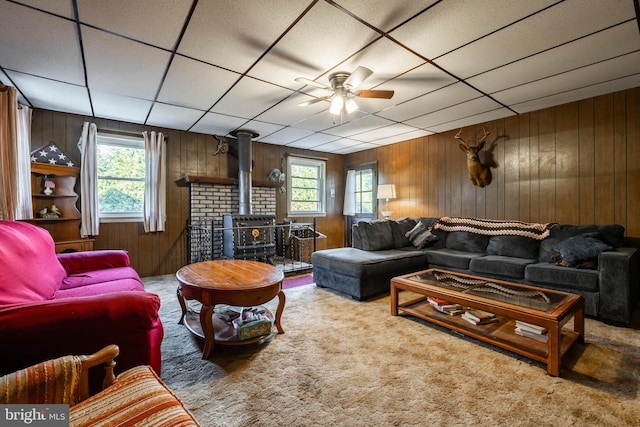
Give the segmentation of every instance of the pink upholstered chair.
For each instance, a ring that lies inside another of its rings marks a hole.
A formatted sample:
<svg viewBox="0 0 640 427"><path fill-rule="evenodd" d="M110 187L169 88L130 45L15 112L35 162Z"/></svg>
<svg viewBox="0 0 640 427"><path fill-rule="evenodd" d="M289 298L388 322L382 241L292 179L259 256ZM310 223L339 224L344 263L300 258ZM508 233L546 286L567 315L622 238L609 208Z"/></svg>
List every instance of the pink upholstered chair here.
<svg viewBox="0 0 640 427"><path fill-rule="evenodd" d="M3 349L0 353L0 375L32 365L42 361L70 354L91 354L110 344L115 344L123 351L116 370L123 371L138 365L151 365L159 376L161 365L160 347L163 336L163 329L158 313L160 301L157 295L146 292L136 271L131 268L127 251L111 250L55 254L54 241L45 229L23 222L0 221L0 339Z"/></svg>

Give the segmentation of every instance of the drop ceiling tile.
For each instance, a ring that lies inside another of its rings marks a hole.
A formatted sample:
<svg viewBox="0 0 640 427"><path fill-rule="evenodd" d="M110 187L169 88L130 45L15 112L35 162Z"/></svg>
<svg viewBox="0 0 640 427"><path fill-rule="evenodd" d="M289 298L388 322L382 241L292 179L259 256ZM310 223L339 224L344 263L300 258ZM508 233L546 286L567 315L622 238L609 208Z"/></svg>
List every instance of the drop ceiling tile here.
<svg viewBox="0 0 640 427"><path fill-rule="evenodd" d="M568 0L535 15L528 19L517 23L437 59L436 63L461 78L466 78L488 70L526 57L622 22L629 18L631 2L624 0L614 0L610 2L592 1L587 9L581 0Z"/></svg>
<svg viewBox="0 0 640 427"><path fill-rule="evenodd" d="M16 71L68 83L79 85L84 84L84 79L81 55L77 41L74 22L54 17L52 15L4 1L0 6L0 66L6 70Z"/></svg>
<svg viewBox="0 0 640 427"><path fill-rule="evenodd" d="M395 95L387 102L391 102L385 108L395 105L398 105L404 102L424 94L429 93L459 81L429 63L424 63L416 68L393 79L375 88L382 90L393 90Z"/></svg>
<svg viewBox="0 0 640 427"><path fill-rule="evenodd" d="M138 0L134 1L126 0L113 0L98 2L94 0L77 0L79 18L82 23L96 27L162 48L172 50L177 41L192 4L192 0Z"/></svg>
<svg viewBox="0 0 640 427"><path fill-rule="evenodd" d="M430 127L429 130L435 133L440 133L460 128L503 118L514 115L514 113L505 108L499 108L497 109L483 112L460 118L455 120Z"/></svg>
<svg viewBox="0 0 640 427"><path fill-rule="evenodd" d="M11 79L20 89L30 102L33 107L38 108L84 115L93 115L87 89L83 87L45 79L30 75L7 71L8 75Z"/></svg>
<svg viewBox="0 0 640 427"><path fill-rule="evenodd" d="M376 115L397 121L402 121L438 111L463 102L479 97L481 94L477 91L463 83L456 83L421 96L377 113Z"/></svg>
<svg viewBox="0 0 640 427"><path fill-rule="evenodd" d="M434 127L449 122L471 116L479 112L491 111L501 107L497 102L485 97L481 97L455 105L405 121L405 123L409 125L434 131Z"/></svg>
<svg viewBox="0 0 640 427"><path fill-rule="evenodd" d="M220 114L208 112L189 130L195 132L225 136L234 130L242 127L247 122L246 119Z"/></svg>
<svg viewBox="0 0 640 427"><path fill-rule="evenodd" d="M269 135L268 136L268 141L264 140L267 142L279 145L286 145L295 141L304 138L314 133L312 131L305 129L290 127L285 127L280 130Z"/></svg>
<svg viewBox="0 0 640 427"><path fill-rule="evenodd" d="M75 17L74 11L72 6L73 4L68 0L20 0L20 4L21 3L32 6L32 7L71 19L74 19Z"/></svg>
<svg viewBox="0 0 640 427"><path fill-rule="evenodd" d="M157 100L169 104L208 111L241 76L237 73L180 56L176 56L172 62Z"/></svg>
<svg viewBox="0 0 640 427"><path fill-rule="evenodd" d="M389 31L426 8L437 2L437 0L396 0L392 1L384 0L367 0L366 2L361 0L337 0L336 3L343 7L351 13L362 19L375 27L379 28L383 31Z"/></svg>
<svg viewBox="0 0 640 427"><path fill-rule="evenodd" d="M378 146L383 146L388 145L421 137L434 134L433 132L426 130L418 130L414 129L414 130L404 133L397 134L389 137L377 139L370 142Z"/></svg>
<svg viewBox="0 0 640 427"><path fill-rule="evenodd" d="M555 2L555 0L544 0L509 2L502 0L484 0L482 4L469 2L465 0L450 0L441 2L405 25L389 34L395 39L427 58L432 59L461 46L539 10Z"/></svg>
<svg viewBox="0 0 640 427"><path fill-rule="evenodd" d="M640 49L640 35L636 22L628 22L609 29L524 59L487 72L479 75L468 80L471 85L487 93L492 93L530 82L608 59Z"/></svg>
<svg viewBox="0 0 640 427"><path fill-rule="evenodd" d="M288 97L292 92L286 89L261 81L251 78L246 77L242 78L210 111L251 119L260 114L269 108L274 104Z"/></svg>
<svg viewBox="0 0 640 427"><path fill-rule="evenodd" d="M82 34L85 51L85 58L87 66L87 77L91 89L145 99L153 100L159 87L170 57L168 52L132 41L84 26L82 26Z"/></svg>
<svg viewBox="0 0 640 427"><path fill-rule="evenodd" d="M343 154L347 152L351 152L360 151L364 149L374 148L377 147L373 144L363 142L349 139L350 138L343 138L315 147L314 150Z"/></svg>
<svg viewBox="0 0 640 427"><path fill-rule="evenodd" d="M313 7L248 73L252 76L293 89L300 89L300 84L294 80L298 77L305 77L313 80L320 75L376 39L380 37L378 33L325 2L318 2Z"/></svg>
<svg viewBox="0 0 640 427"><path fill-rule="evenodd" d="M394 137L400 134L405 134L416 130L415 128L404 124L396 123L392 124L365 132L354 135L351 137L354 139L365 142L369 142L377 144L379 140L387 138ZM425 131L419 130L421 132Z"/></svg>
<svg viewBox="0 0 640 427"><path fill-rule="evenodd" d="M509 106L519 113L524 113L589 98L624 90L633 88L640 87L640 73L630 76L595 84L589 86L550 95L545 97L541 97L516 104Z"/></svg>
<svg viewBox="0 0 640 427"><path fill-rule="evenodd" d="M202 111L169 105L156 103L153 106L146 123L147 125L151 125L180 130L189 130L193 124L197 122L204 113Z"/></svg>
<svg viewBox="0 0 640 427"><path fill-rule="evenodd" d="M253 139L260 141L268 143L269 141L265 139L269 135L274 133L284 128L284 126L270 123L263 122L256 120L252 120L242 124L241 129L248 129L258 133L259 136Z"/></svg>
<svg viewBox="0 0 640 427"><path fill-rule="evenodd" d="M151 101L104 92L96 91L91 91L91 98L94 109L94 113L98 117L136 123L144 123L148 113L151 108L152 103Z"/></svg>
<svg viewBox="0 0 640 427"><path fill-rule="evenodd" d="M308 136L290 143L286 145L289 146L297 148L312 149L318 146L337 140L339 137L317 132L319 133L314 133Z"/></svg>
<svg viewBox="0 0 640 427"><path fill-rule="evenodd" d="M344 123L326 130L324 132L328 134L343 137L351 137L352 139L361 140L357 135L364 134L372 130L383 128L392 124L393 122L383 118L373 115L369 115L364 117Z"/></svg>
<svg viewBox="0 0 640 427"><path fill-rule="evenodd" d="M299 104L313 98L306 95L297 93L293 94L268 110L256 117L258 120L283 125L290 125L305 119L329 108L329 102L320 102L306 106L299 106Z"/></svg>
<svg viewBox="0 0 640 427"><path fill-rule="evenodd" d="M271 45L307 7L308 2L292 2L288 0L257 1L249 0L218 0L198 2L193 16L188 26L178 50L179 53L239 72L245 72Z"/></svg>
<svg viewBox="0 0 640 427"><path fill-rule="evenodd" d="M368 143L362 143L360 144L355 146L342 148L331 152L332 153L345 155L348 154L362 151L377 148L375 145Z"/></svg>
<svg viewBox="0 0 640 427"><path fill-rule="evenodd" d="M605 82L613 79L626 77L635 74L640 74L640 51L625 55L609 60L537 81L495 93L492 96L499 101L507 105L516 104L564 92L578 89Z"/></svg>

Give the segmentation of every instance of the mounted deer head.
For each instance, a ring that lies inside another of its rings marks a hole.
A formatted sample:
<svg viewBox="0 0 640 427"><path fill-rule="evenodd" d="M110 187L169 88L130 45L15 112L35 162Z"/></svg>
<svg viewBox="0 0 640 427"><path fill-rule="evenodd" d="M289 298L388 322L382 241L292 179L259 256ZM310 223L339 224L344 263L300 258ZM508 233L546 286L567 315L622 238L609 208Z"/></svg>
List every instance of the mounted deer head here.
<svg viewBox="0 0 640 427"><path fill-rule="evenodd" d="M454 137L456 139L460 140L459 146L462 151L466 153L467 157L467 166L470 179L474 185L481 187L488 185L491 183L492 176L490 167L481 163L478 153L484 147L486 138L490 133L483 125L483 135L477 142L475 147L472 147L461 137L462 127Z"/></svg>

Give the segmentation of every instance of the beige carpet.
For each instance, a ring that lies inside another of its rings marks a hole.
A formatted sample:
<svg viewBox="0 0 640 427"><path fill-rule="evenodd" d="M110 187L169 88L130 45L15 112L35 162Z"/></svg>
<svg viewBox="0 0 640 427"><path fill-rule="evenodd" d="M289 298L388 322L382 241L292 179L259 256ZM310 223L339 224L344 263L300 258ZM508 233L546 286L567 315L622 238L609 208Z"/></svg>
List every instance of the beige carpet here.
<svg viewBox="0 0 640 427"><path fill-rule="evenodd" d="M541 364L457 335L413 318L389 315L389 296L366 302L357 302L311 284L286 290L287 301L282 321L285 333L264 344L233 347L216 346L209 360L201 360L202 343L177 322L181 312L175 296L176 281L172 274L144 279L147 290L160 294L162 301L161 315L165 329L162 377L204 426L488 426L619 426L636 425L640 419L640 315L638 311L632 328L616 328L591 319L586 320L586 343L576 345L563 361L561 377L549 377Z"/></svg>

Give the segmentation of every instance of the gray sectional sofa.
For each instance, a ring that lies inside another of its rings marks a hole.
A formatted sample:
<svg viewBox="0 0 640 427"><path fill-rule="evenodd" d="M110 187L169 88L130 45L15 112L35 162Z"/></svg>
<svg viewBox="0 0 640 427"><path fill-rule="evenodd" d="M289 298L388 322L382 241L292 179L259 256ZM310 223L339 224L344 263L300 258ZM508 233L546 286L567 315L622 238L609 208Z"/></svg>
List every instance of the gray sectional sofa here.
<svg viewBox="0 0 640 427"><path fill-rule="evenodd" d="M640 250L624 246L624 228L619 225L577 225L553 224L541 236L514 235L509 231L496 235L478 234L477 230L465 231L443 227L445 218L420 217L357 223L353 227L353 247L319 250L312 255L313 273L316 285L336 290L358 300L363 300L389 291L390 281L393 277L433 267L485 277L499 279L580 294L585 298L585 314L616 325L628 324L638 301ZM421 227L422 232L416 237L416 229Z"/></svg>

